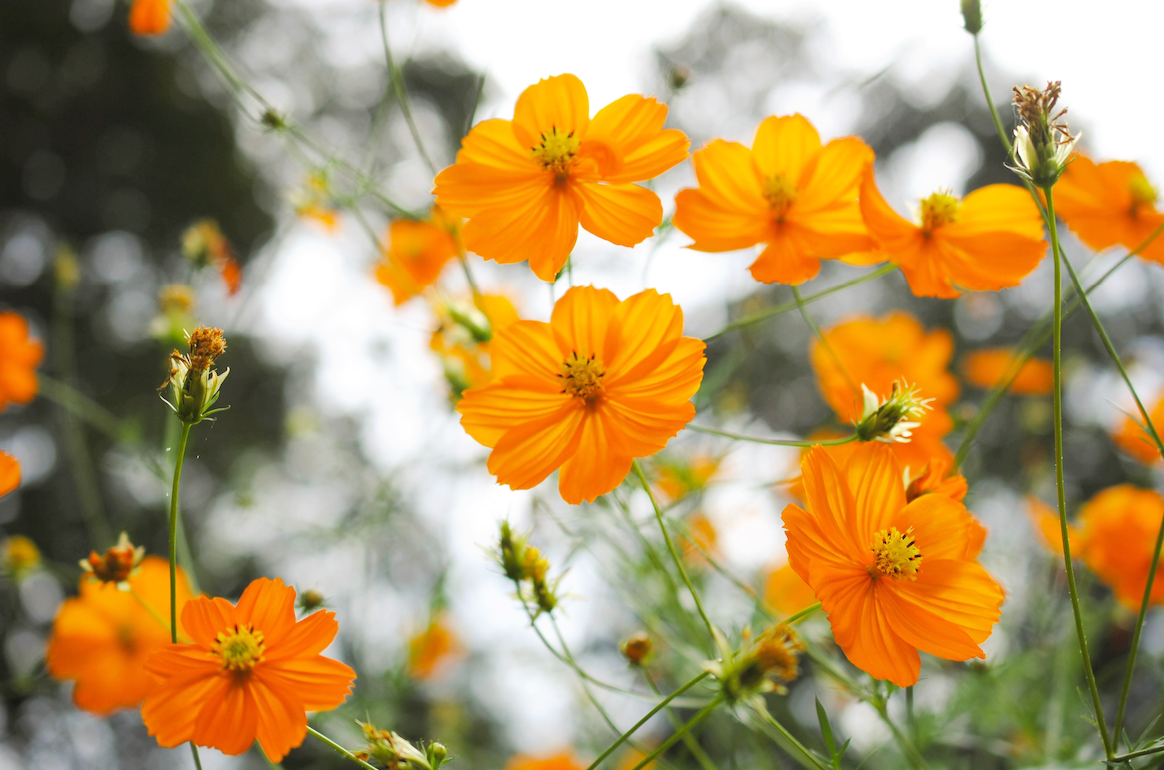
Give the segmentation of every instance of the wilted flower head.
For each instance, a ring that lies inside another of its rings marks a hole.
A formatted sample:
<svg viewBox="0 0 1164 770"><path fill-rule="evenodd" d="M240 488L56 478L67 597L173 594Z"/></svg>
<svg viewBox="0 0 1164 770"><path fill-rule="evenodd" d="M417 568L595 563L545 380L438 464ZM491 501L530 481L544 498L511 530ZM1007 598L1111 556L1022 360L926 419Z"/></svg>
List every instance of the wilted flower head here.
<svg viewBox="0 0 1164 770"><path fill-rule="evenodd" d="M1071 136L1064 118L1067 112L1066 108L1054 111L1061 92L1060 81L1054 81L1041 91L1030 86L1014 87L1014 104L1019 123L1014 130L1014 160L1016 173L1041 189L1053 185L1062 173L1080 135Z"/></svg>
<svg viewBox="0 0 1164 770"><path fill-rule="evenodd" d="M199 327L187 336L189 351L185 356L176 350L170 355L171 369L169 375L159 390L170 387L172 401L166 401L183 422L189 425L196 424L223 409L211 409L217 400L222 383L229 374L229 369L220 374L213 368L214 361L225 352L226 344L222 329Z"/></svg>
<svg viewBox="0 0 1164 770"><path fill-rule="evenodd" d="M357 758L365 762L373 762L394 770L410 766L419 770L437 770L445 760L448 752L442 744L435 742L430 743L426 750L422 751L393 731L379 729L369 723L357 722L363 730L367 744L365 748L354 753Z"/></svg>
<svg viewBox="0 0 1164 770"><path fill-rule="evenodd" d="M861 418L854 424L858 438L862 442L877 440L888 442L907 443L912 435L912 429L921 426L919 420L931 406L932 399L919 397L917 387L909 385L903 380L894 382L891 394L883 401L863 384L864 406Z"/></svg>
<svg viewBox="0 0 1164 770"><path fill-rule="evenodd" d="M116 545L107 549L104 555L100 555L95 551L91 551L89 558L80 560L80 565L86 576L99 581L126 584L131 575L135 573L145 554L145 548L141 546L135 547L130 541L126 533L122 532Z"/></svg>
<svg viewBox="0 0 1164 770"><path fill-rule="evenodd" d="M745 629L743 643L740 651L734 651L723 635L717 632L716 641L721 657L719 661L706 663L705 667L721 684L724 695L732 702L758 699L763 692L787 693L784 683L794 681L799 675L798 655L804 648L804 644L790 626L780 622L753 639L750 629Z"/></svg>

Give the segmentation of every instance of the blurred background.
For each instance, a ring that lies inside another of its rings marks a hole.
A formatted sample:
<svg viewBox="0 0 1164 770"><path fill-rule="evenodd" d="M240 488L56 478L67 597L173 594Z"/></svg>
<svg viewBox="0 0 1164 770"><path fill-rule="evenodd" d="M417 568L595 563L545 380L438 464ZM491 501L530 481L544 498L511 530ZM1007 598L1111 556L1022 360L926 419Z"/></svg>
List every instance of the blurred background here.
<svg viewBox="0 0 1164 770"><path fill-rule="evenodd" d="M378 239L393 213L377 192L413 211L426 208L432 183L386 77L378 4L360 0L191 2L246 82L294 131L263 120L267 105L226 85L179 28L157 39L134 38L118 0L6 0L0 4L0 307L22 313L46 348L40 398L0 413L0 447L22 461L24 486L0 501L0 536L27 535L42 551L45 569L0 581L0 769L186 767L188 753L158 749L132 710L102 720L79 711L43 668L44 643L60 600L76 591L76 561L123 529L154 553L163 553L175 424L155 393L182 321L223 327L229 342L221 419L194 428L181 495L203 591L232 598L260 574L323 593L342 625L332 653L361 673L353 699L318 722L328 734L358 746L357 718L448 746L461 768L500 768L515 754L574 753L585 765L614 738L570 669L547 651L489 555L501 518L528 529L562 579L561 637L586 671L637 695L597 690L595 696L624 730L654 697L616 647L658 611L662 588L646 564L655 532L635 526L651 509L630 484L595 506L563 506L552 482L526 493L497 486L484 468L485 450L461 431L441 363L429 349L436 318L423 298L398 306L373 276ZM958 194L1012 178L978 87L973 48L953 1L831 3L593 0L584 5L518 0L462 0L442 11L412 0L391 0L385 24L426 146L438 168L450 164L468 126L487 117L509 117L520 90L551 73L574 72L588 85L592 111L627 92L658 95L695 148L718 136L747 143L765 115L802 112L826 139L858 133L876 150L880 188L897 207L945 187ZM968 505L991 530L982 561L1008 591L1003 620L986 647L992 664L962 676L927 668L916 696L931 730L948 739L952 767L1032 766L1048 760L1031 738L1048 728L1047 683L1075 679L1063 649L1066 607L1055 596L1057 573L1023 514L1025 493L1053 499L1049 399L1008 397L982 429L964 469L972 484ZM1062 78L1072 125L1093 157L1139 160L1150 178L1164 179L1164 162L1143 80L1164 13L1127 0L1086 18L1026 1L987 7L986 72L1005 117L1010 85ZM719 461L713 481L675 509L735 576L758 590L784 556L780 516L799 457L794 450L724 442L687 432L671 443L662 461L685 467L701 458ZM796 312L714 340L696 421L758 435L799 437L832 420L806 357L811 332ZM706 254L685 250L686 236L669 231L631 251L582 234L574 258L574 279L628 295L653 285L683 305L689 336L711 336L733 318L791 299L787 288L758 285L745 270L754 253ZM1083 316L1066 324L1068 496L1074 505L1114 482L1159 483L1158 475L1118 453L1107 436L1131 403ZM915 299L896 273L814 303L817 323L901 307L956 336L957 353L1016 342L1049 304L1050 264L1015 289L945 302ZM1132 260L1093 299L1143 395L1153 399L1164 383L1164 278L1158 267ZM888 740L871 709L807 675L770 706L806 735L816 735L815 695L863 756ZM182 253L182 232L203 218L216 220L242 266L242 288L232 296L214 270L198 270ZM790 760L737 721L719 714L700 735L709 754L758 767L791 767ZM471 260L479 283L512 299L523 317L547 319L552 295L526 268ZM717 623L738 632L755 611L749 595L707 565L694 567ZM1151 615L1136 703L1158 699L1164 627ZM1127 618L1119 618L1094 644L1100 673L1121 661ZM659 686L666 691L698 669L687 650L663 649ZM283 762L288 769L343 766L324 746L308 744ZM178 317L159 306L159 291L173 283L193 286L193 305ZM653 182L665 205L695 177L686 163ZM260 753L231 758L204 750L204 768L264 768ZM862 276L862 269L827 262L812 292ZM1121 255L1092 256L1068 235L1066 249L1095 276ZM954 417L971 418L984 393L965 385ZM441 284L451 297L468 294L460 273L451 269ZM659 718L641 736L657 743L671 727ZM68 409L71 387L100 407ZM1081 737L1064 730L1060 753L1068 756ZM671 766L695 766L691 756L674 752ZM1068 688L1065 712L1080 710Z"/></svg>

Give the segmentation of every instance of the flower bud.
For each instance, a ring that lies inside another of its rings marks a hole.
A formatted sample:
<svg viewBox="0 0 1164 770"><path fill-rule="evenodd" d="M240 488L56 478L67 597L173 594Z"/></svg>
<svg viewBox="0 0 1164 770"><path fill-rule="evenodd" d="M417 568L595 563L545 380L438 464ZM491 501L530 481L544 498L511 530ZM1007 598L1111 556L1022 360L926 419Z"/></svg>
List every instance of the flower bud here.
<svg viewBox="0 0 1164 770"><path fill-rule="evenodd" d="M768 692L787 693L784 683L794 681L799 675L798 655L804 648L804 644L792 628L782 623L773 626L753 640L749 629L745 628L744 643L738 652L733 652L724 637L716 640L723 659L705 664L705 668L719 680L724 695L730 703L760 698L762 693Z"/></svg>
<svg viewBox="0 0 1164 770"><path fill-rule="evenodd" d="M961 11L964 21L964 27L971 35L976 35L982 30L983 22L981 4L980 0L961 0Z"/></svg>
<svg viewBox="0 0 1164 770"><path fill-rule="evenodd" d="M326 599L318 590L310 589L299 594L298 599L298 606L303 613L309 613L325 605Z"/></svg>
<svg viewBox="0 0 1164 770"><path fill-rule="evenodd" d="M141 546L135 547L130 541L126 533L122 532L116 545L107 549L103 556L92 550L89 557L80 561L80 566L87 576L98 581L115 583L121 586L133 575L145 554L145 548Z"/></svg>
<svg viewBox="0 0 1164 770"><path fill-rule="evenodd" d="M13 577L18 581L40 568L41 564L41 555L38 548L32 540L24 536L14 535L0 541L0 572Z"/></svg>
<svg viewBox="0 0 1164 770"><path fill-rule="evenodd" d="M919 427L921 422L917 422L931 406L932 399L919 399L917 388L902 381L894 383L891 395L882 401L863 384L864 408L861 417L854 425L858 440L864 442L876 440L892 443L908 443L913 428Z"/></svg>
<svg viewBox="0 0 1164 770"><path fill-rule="evenodd" d="M644 632L637 632L620 643L619 648L624 657L634 666L642 666L651 656L653 652L653 643L649 635Z"/></svg>

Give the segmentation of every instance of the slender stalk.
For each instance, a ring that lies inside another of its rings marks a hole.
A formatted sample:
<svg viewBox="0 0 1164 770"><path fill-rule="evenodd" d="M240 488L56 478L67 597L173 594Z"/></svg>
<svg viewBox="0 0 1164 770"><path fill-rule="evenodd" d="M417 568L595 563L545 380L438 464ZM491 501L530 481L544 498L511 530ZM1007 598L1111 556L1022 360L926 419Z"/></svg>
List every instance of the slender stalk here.
<svg viewBox="0 0 1164 770"><path fill-rule="evenodd" d="M353 753L315 729L308 724L307 732L331 748L339 754L359 766L368 770L378 770L374 766L356 757Z"/></svg>
<svg viewBox="0 0 1164 770"><path fill-rule="evenodd" d="M974 47L977 69L985 99L995 125L997 133L1008 157L1012 151L1012 147L1004 129L998 112L993 100L984 72L978 34L973 34Z"/></svg>
<svg viewBox="0 0 1164 770"><path fill-rule="evenodd" d="M683 735L684 746L689 750L703 770L718 770L714 762L689 732ZM639 669L653 692L659 697L663 697L662 693L648 671L644 668ZM668 719L676 730L680 729L682 723L672 708L669 706L664 709Z"/></svg>
<svg viewBox="0 0 1164 770"><path fill-rule="evenodd" d="M688 424L686 429L710 435L714 435L735 440L768 445L808 448L816 445L829 446L835 446L850 443L857 440L857 435L853 435L837 439L815 441L767 439L756 437L751 437Z"/></svg>
<svg viewBox="0 0 1164 770"><path fill-rule="evenodd" d="M669 551L682 579L691 595L698 611L714 642L716 635L715 628L706 613L699 596L675 547L666 527L662 512L654 497L647 479L637 459L632 461L633 468L644 488L655 512L658 523Z"/></svg>
<svg viewBox="0 0 1164 770"><path fill-rule="evenodd" d="M805 758L801 763L807 767L813 767L822 770L831 770L829 766L821 762L819 758L809 750L764 708L756 708L755 710L765 722L773 728Z"/></svg>
<svg viewBox="0 0 1164 770"><path fill-rule="evenodd" d="M432 175L436 176L437 170L425 148L418 128L413 117L410 102L401 72L394 62L390 47L387 26L386 11L387 3L380 3L379 14L381 36L388 74L403 114L419 153Z"/></svg>
<svg viewBox="0 0 1164 770"><path fill-rule="evenodd" d="M862 396L862 390L859 384L855 382L841 358L826 338L818 325L811 316L797 286L790 286L798 309L805 323L837 367L843 377L853 390L857 397Z"/></svg>
<svg viewBox="0 0 1164 770"><path fill-rule="evenodd" d="M123 432L121 421L111 412L79 391L70 384L38 372L39 394L79 417L111 439L121 441Z"/></svg>
<svg viewBox="0 0 1164 770"><path fill-rule="evenodd" d="M1106 756L1110 759L1114 754L1090 657L1076 583L1070 547L1066 507L1063 459L1061 342L1062 332L1061 260L1054 210L1052 185L1042 188L1046 198L1052 255L1054 262L1053 351L1053 385L1055 476L1058 509L1068 586L1082 661L1096 719Z"/></svg>
<svg viewBox="0 0 1164 770"><path fill-rule="evenodd" d="M820 601L797 612L786 619L783 622L788 625L795 624L808 617L823 607Z"/></svg>
<svg viewBox="0 0 1164 770"><path fill-rule="evenodd" d="M928 770L928 765L918 749L913 743L892 720L888 714L887 705L884 700L879 700L873 704L882 720L890 730L905 755L918 770Z"/></svg>
<svg viewBox="0 0 1164 770"><path fill-rule="evenodd" d="M1105 761L1106 765L1113 767L1124 764L1129 760L1135 758L1164 752L1164 745L1159 745L1153 747L1121 755L1111 757Z"/></svg>
<svg viewBox="0 0 1164 770"><path fill-rule="evenodd" d="M676 742L697 725L717 707L723 700L723 694L718 695L679 729L635 765L631 770L640 770L651 763L654 759L668 749Z"/></svg>
<svg viewBox="0 0 1164 770"><path fill-rule="evenodd" d="M171 639L173 643L177 643L176 567L177 563L177 531L180 481L184 458L192 425L183 424L176 456L171 495L169 519L169 561L170 583L170 623Z"/></svg>

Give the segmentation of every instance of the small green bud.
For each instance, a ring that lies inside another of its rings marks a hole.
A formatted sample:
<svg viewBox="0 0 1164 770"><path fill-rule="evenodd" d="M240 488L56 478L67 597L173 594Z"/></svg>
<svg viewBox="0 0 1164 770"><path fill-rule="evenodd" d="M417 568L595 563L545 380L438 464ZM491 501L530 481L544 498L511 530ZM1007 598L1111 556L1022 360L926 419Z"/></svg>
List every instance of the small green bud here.
<svg viewBox="0 0 1164 770"><path fill-rule="evenodd" d="M983 25L982 10L980 0L961 0L961 11L964 21L964 27L966 31L973 35L977 35L981 30Z"/></svg>

